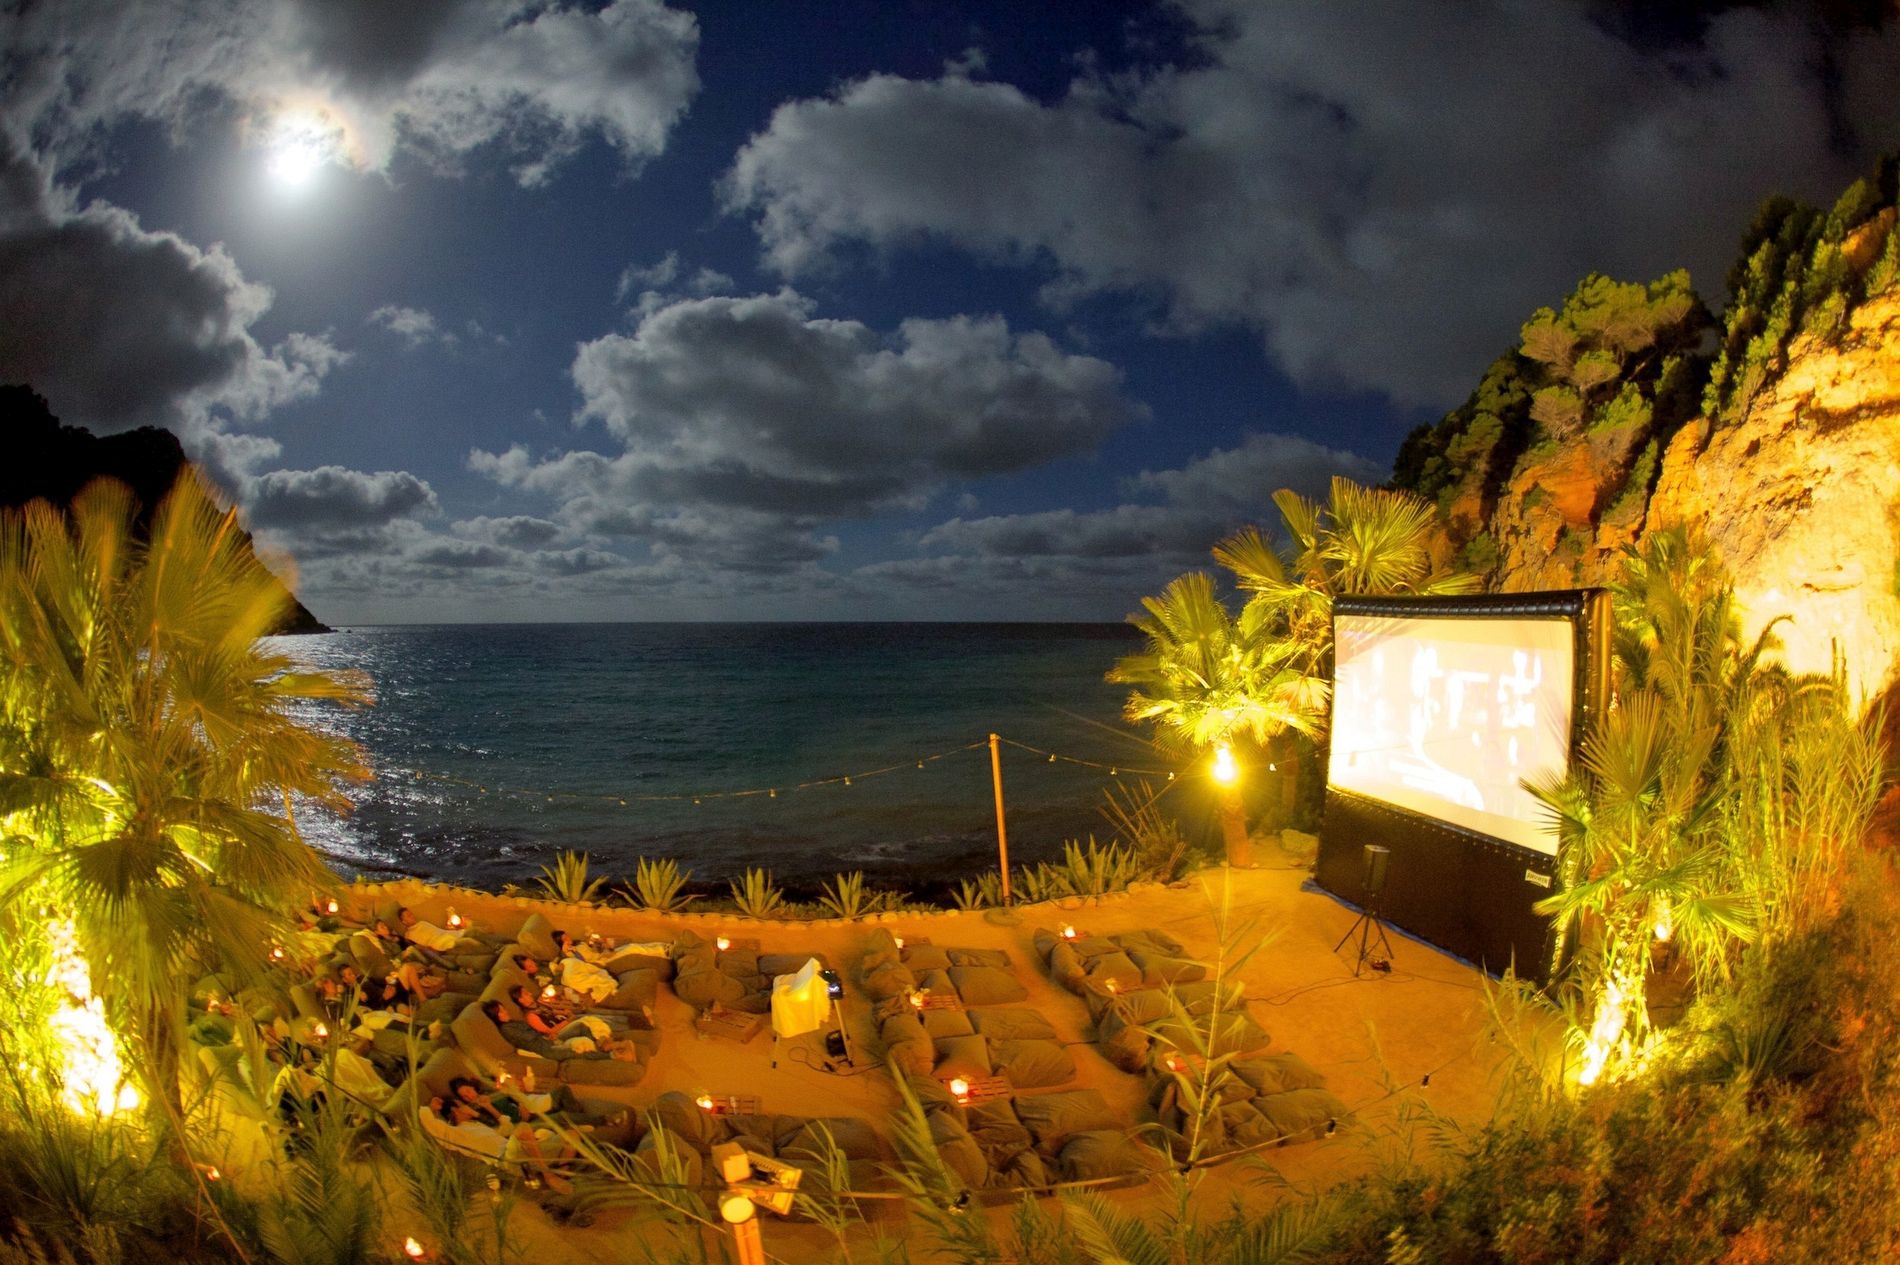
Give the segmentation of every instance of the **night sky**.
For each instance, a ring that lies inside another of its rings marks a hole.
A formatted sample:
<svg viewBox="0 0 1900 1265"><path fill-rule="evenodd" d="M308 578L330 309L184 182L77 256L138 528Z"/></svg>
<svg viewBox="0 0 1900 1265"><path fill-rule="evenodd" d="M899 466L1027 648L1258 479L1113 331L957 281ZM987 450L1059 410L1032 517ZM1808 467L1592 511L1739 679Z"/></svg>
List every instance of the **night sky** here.
<svg viewBox="0 0 1900 1265"><path fill-rule="evenodd" d="M64 420L101 432L169 425L238 499L264 542L294 558L303 597L330 623L630 619L1117 619L1240 524L1271 520L1275 488L1320 492L1334 473L1381 481L1405 432L1459 402L1536 306L1556 303L1589 270L1642 280L1683 265L1715 306L1740 232L1768 193L1826 201L1900 140L1900 38L1886 4L1656 6L1570 3L961 3L341 0L11 2L0 6L0 381L30 381Z"/></svg>

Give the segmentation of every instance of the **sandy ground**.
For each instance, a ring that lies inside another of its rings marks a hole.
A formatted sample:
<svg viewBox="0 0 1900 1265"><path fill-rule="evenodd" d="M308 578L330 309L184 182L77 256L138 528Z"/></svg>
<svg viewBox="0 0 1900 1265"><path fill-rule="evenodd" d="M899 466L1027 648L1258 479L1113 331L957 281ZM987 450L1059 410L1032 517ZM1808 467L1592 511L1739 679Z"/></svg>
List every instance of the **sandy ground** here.
<svg viewBox="0 0 1900 1265"><path fill-rule="evenodd" d="M1067 923L1100 935L1152 926L1185 942L1189 956L1212 964L1222 949L1252 951L1240 969L1251 1015L1271 1034L1273 1051L1292 1050L1326 1075L1329 1088L1355 1110L1354 1120L1331 1139L1267 1151L1260 1157L1279 1178L1248 1161L1209 1169L1201 1197L1218 1210L1235 1194L1261 1206L1370 1171L1385 1158L1424 1149L1411 1120L1421 1108L1469 1125L1490 1115L1501 1047L1489 1040L1483 976L1470 967L1395 933L1392 972L1353 974L1354 945L1334 951L1356 914L1327 895L1304 887L1306 867L1268 846L1263 869L1205 871L1174 887L1145 884L1095 903L1072 900L984 913L898 914L851 922L763 923L723 914L658 915L622 908L574 907L407 882L354 889L362 902L398 899L438 922L450 905L480 928L510 932L537 909L570 931L628 939L669 939L681 931L755 939L766 952L809 952L823 956L846 977L845 1017L857 1066L821 1071L824 1054L813 1037L780 1043L776 1068L770 1030L744 1045L694 1034L691 1009L663 988L659 1016L663 1045L642 1083L625 1091L583 1091L638 1106L667 1091L758 1094L767 1113L865 1116L881 1127L900 1099L875 1057L869 1005L854 992L856 962L874 925L940 945L1006 948L1035 1008L1074 1046L1081 1087L1097 1088L1133 1122L1143 1119L1142 1081L1113 1067L1093 1049L1085 1004L1049 980L1032 947L1033 930ZM514 1224L537 1265L619 1259L640 1227L627 1215L604 1216L591 1226L556 1225L526 1204ZM768 1254L790 1262L836 1256L836 1245L814 1227L764 1218ZM1113 1197L1135 1205L1153 1195L1131 1190Z"/></svg>

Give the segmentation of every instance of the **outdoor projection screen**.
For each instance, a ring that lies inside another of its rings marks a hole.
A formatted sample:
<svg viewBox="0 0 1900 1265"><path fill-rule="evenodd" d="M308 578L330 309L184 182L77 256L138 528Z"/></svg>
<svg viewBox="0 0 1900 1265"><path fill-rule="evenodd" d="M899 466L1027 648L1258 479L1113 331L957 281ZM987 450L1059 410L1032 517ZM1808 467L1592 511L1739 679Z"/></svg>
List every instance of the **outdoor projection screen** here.
<svg viewBox="0 0 1900 1265"><path fill-rule="evenodd" d="M1382 918L1495 972L1512 965L1522 977L1543 979L1551 964L1550 924L1530 907L1552 890L1557 843L1544 812L1522 783L1564 775L1604 695L1606 598L1601 589L1438 599L1339 599L1334 608L1335 663L1326 808L1316 875L1321 885L1355 904L1366 903L1363 846L1376 843L1392 850L1385 888L1376 898Z"/></svg>
<svg viewBox="0 0 1900 1265"><path fill-rule="evenodd" d="M1331 785L1530 849L1554 855L1555 845L1522 781L1561 775L1567 770L1573 706L1575 643L1573 624L1562 617L1468 618L1341 615L1335 625L1334 719L1329 777Z"/></svg>

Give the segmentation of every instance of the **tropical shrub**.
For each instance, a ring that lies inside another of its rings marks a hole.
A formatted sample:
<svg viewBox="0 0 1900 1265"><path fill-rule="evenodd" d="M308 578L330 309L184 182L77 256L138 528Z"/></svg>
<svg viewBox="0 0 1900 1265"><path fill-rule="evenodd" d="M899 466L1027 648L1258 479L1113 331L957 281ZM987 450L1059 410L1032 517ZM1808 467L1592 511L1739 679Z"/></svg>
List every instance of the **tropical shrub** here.
<svg viewBox="0 0 1900 1265"><path fill-rule="evenodd" d="M607 885L605 877L589 877L590 862L589 853L564 850L558 854L554 865L541 867L541 876L535 880L536 887L549 899L577 905L595 900Z"/></svg>
<svg viewBox="0 0 1900 1265"><path fill-rule="evenodd" d="M775 884L771 872L749 867L740 878L728 881L731 896L740 913L748 917L766 919L785 916L789 908L781 888Z"/></svg>
<svg viewBox="0 0 1900 1265"><path fill-rule="evenodd" d="M839 873L834 880L824 885L819 898L819 904L832 917L850 919L859 917L874 910L875 894L866 890L863 872Z"/></svg>
<svg viewBox="0 0 1900 1265"><path fill-rule="evenodd" d="M664 913L678 911L697 897L681 890L690 879L690 871L682 871L677 862L669 858L651 859L642 857L637 860L634 886L628 897L636 907Z"/></svg>

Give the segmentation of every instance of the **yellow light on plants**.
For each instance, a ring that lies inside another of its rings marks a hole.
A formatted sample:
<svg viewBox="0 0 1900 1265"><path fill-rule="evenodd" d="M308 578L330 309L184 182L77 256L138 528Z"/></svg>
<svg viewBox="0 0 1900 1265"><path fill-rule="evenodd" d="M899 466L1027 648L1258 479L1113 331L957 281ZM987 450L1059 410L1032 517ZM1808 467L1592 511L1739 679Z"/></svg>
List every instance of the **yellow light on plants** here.
<svg viewBox="0 0 1900 1265"><path fill-rule="evenodd" d="M1673 911L1666 898L1656 901L1653 911L1653 929L1656 940L1665 943L1671 940L1673 933Z"/></svg>
<svg viewBox="0 0 1900 1265"><path fill-rule="evenodd" d="M1240 770L1230 748L1224 744L1216 749L1211 772L1216 782L1223 785L1233 785L1239 780Z"/></svg>
<svg viewBox="0 0 1900 1265"><path fill-rule="evenodd" d="M136 1109L143 1100L137 1088L128 1082L127 1072L120 1059L116 1038L105 1018L103 1004L91 991L89 969L78 951L71 924L56 924L51 930L54 961L47 980L64 996L61 1005L48 1019L49 1033L65 1056L61 1072L63 1101L75 1112L95 1112L103 1116Z"/></svg>

